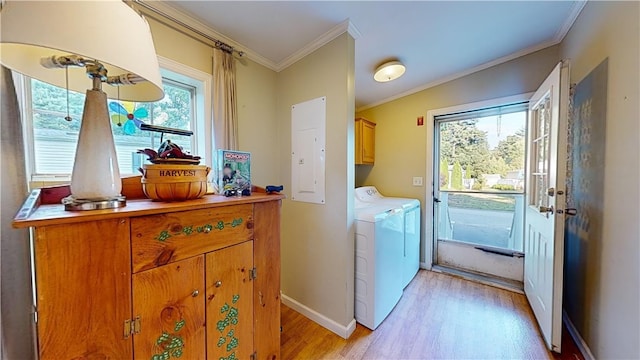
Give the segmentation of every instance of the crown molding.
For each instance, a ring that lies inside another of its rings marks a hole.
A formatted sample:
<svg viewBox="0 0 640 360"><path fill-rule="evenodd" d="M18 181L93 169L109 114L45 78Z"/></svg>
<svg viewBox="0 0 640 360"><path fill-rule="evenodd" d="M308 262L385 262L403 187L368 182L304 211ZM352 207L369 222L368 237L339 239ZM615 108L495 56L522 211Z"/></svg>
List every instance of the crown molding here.
<svg viewBox="0 0 640 360"><path fill-rule="evenodd" d="M277 64L276 71L279 72L283 70L325 45L339 36L347 32L355 39L361 36L361 35L357 28L351 23L350 19L347 19L334 27L299 50L287 57Z"/></svg>
<svg viewBox="0 0 640 360"><path fill-rule="evenodd" d="M558 30L553 39L559 44L564 38L573 25L579 15L585 6L588 0L579 0L574 2L570 11L569 16L565 20L563 24Z"/></svg>
<svg viewBox="0 0 640 360"><path fill-rule="evenodd" d="M201 32L226 43L244 52L246 57L274 71L279 72L320 48L347 31L355 40L362 36L356 26L348 19L337 25L296 52L277 63L263 56L249 48L216 31L198 19L162 0L140 0L149 6L182 22L186 23ZM497 59L477 66L436 80L385 99L358 107L356 111L360 112L383 104L427 89L518 58L557 44L563 40L586 4L588 0L576 0L566 20L550 41L530 47Z"/></svg>
<svg viewBox="0 0 640 360"><path fill-rule="evenodd" d="M351 19L347 19L348 25L347 32L356 40L361 37L361 33L360 32L355 25L349 20Z"/></svg>
<svg viewBox="0 0 640 360"><path fill-rule="evenodd" d="M245 53L248 58L278 73L336 38L347 31L354 39L360 38L361 34L354 24L348 19L337 25L296 52L277 63L261 55L257 52L238 42L218 32L198 19L172 5L166 1L159 1L141 0L147 5L163 13L191 26L201 32L209 36L224 42Z"/></svg>
<svg viewBox="0 0 640 360"><path fill-rule="evenodd" d="M157 10L161 13L168 15L182 22L211 37L224 42L245 53L246 57L274 71L278 68L278 64L263 56L240 43L216 31L196 18L175 7L166 1L146 0L141 0L147 5ZM142 7L141 11L146 11ZM166 20L171 21L171 19Z"/></svg>
<svg viewBox="0 0 640 360"><path fill-rule="evenodd" d="M420 86L401 93L372 103L361 106L356 109L356 112L360 112L383 104L428 89L463 77L489 68L518 58L560 43L554 39L550 41L530 47L508 55L472 68L449 75Z"/></svg>

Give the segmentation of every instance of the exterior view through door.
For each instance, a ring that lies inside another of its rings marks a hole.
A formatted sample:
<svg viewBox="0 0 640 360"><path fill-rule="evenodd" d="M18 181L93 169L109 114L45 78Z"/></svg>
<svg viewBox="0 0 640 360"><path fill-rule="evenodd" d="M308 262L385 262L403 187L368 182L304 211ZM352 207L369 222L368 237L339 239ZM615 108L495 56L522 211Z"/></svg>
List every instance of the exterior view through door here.
<svg viewBox="0 0 640 360"><path fill-rule="evenodd" d="M437 265L479 273L508 280L521 289L523 278L523 231L525 175L525 147L527 119L527 101L518 101L514 103L435 116L435 164L438 168L434 179L435 209L435 259Z"/></svg>
<svg viewBox="0 0 640 360"><path fill-rule="evenodd" d="M433 262L437 265L489 276L499 280L512 280L512 284L521 282L548 348L556 352L561 352L564 237L564 218L566 211L567 124L569 101L568 60L557 65L540 87L528 101L512 101L501 104L473 109L462 109L434 115L434 225Z"/></svg>

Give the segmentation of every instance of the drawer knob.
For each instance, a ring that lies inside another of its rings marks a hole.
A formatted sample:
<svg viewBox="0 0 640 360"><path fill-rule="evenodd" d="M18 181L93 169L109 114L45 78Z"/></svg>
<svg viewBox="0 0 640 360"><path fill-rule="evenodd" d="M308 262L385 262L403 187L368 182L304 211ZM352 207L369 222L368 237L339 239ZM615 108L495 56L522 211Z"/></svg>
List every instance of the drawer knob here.
<svg viewBox="0 0 640 360"><path fill-rule="evenodd" d="M198 291L197 289L193 291L191 295L191 296L195 298L196 297L199 295L199 289Z"/></svg>
<svg viewBox="0 0 640 360"><path fill-rule="evenodd" d="M222 282L220 281L216 281L214 285L215 285L216 288L218 288L222 286Z"/></svg>

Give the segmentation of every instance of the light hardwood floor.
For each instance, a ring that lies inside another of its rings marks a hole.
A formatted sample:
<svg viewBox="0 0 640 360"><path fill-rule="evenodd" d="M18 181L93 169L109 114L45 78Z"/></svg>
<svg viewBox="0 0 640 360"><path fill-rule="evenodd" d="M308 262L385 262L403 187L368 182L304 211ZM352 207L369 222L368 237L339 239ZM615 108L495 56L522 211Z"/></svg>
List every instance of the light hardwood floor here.
<svg viewBox="0 0 640 360"><path fill-rule="evenodd" d="M286 306L282 306L282 359L386 359L390 360L403 359L581 359L574 351L575 347L566 346L568 351L562 355L553 354L547 351L527 301L523 295L472 282L448 275L421 270L405 291L404 296L390 315L374 332L358 324L350 339L345 340L318 325Z"/></svg>

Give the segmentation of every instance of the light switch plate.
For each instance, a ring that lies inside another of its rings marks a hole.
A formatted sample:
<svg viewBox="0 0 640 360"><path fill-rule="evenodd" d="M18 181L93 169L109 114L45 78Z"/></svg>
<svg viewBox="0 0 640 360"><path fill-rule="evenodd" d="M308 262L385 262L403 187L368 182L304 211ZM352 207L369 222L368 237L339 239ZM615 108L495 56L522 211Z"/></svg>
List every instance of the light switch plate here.
<svg viewBox="0 0 640 360"><path fill-rule="evenodd" d="M423 186L423 178L421 177L413 177L413 186Z"/></svg>

